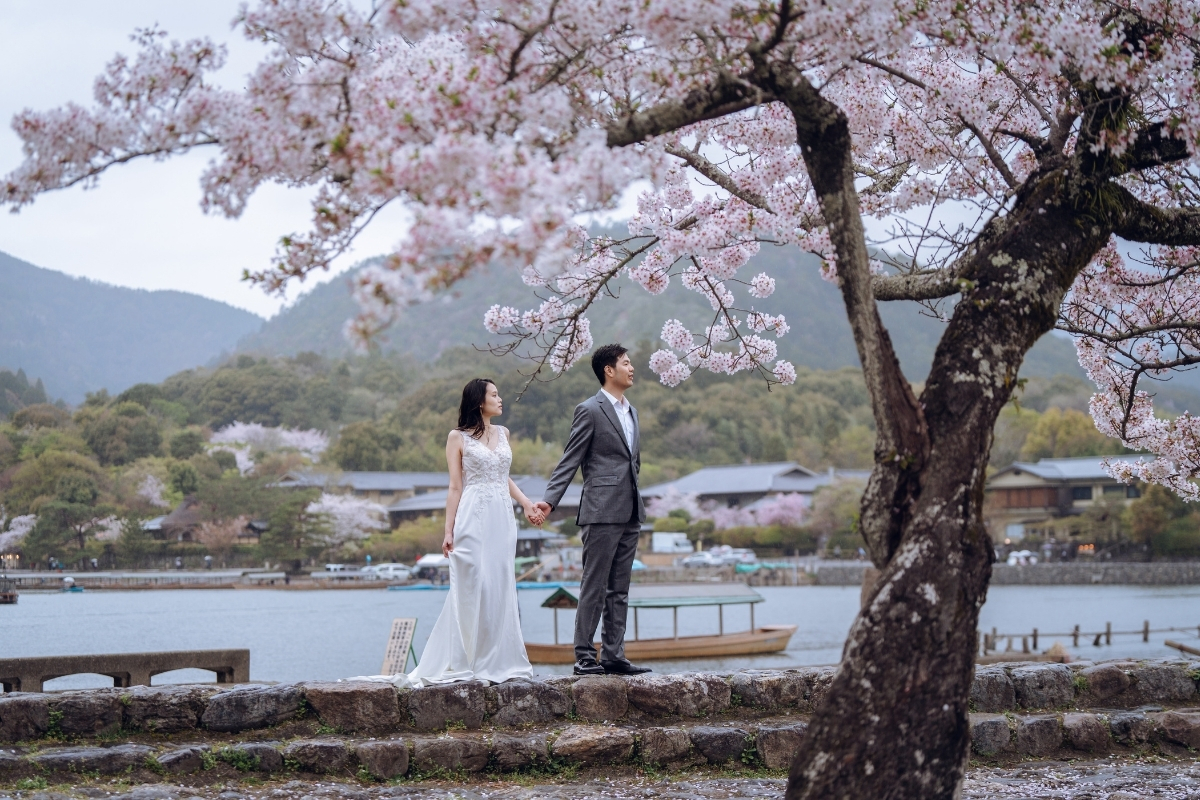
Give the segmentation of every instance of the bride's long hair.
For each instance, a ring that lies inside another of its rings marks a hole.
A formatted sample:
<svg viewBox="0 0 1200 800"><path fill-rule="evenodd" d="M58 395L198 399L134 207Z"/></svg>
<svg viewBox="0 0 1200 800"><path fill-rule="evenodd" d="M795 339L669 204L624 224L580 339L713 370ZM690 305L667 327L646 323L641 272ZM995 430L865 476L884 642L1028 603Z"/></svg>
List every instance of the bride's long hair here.
<svg viewBox="0 0 1200 800"><path fill-rule="evenodd" d="M494 380L483 378L476 378L468 382L463 390L459 413L457 429L469 433L475 438L479 439L483 436L485 429L481 408L485 400L489 385L495 385Z"/></svg>

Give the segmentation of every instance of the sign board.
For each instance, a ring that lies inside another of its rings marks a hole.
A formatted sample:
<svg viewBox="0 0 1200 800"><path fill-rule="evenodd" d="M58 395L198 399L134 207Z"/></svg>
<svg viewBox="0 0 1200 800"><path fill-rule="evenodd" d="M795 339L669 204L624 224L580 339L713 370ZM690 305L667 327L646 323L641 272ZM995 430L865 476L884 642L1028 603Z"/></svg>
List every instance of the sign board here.
<svg viewBox="0 0 1200 800"><path fill-rule="evenodd" d="M418 618L397 618L393 621L381 673L385 675L395 675L405 673L410 651L416 664L416 657L412 644Z"/></svg>

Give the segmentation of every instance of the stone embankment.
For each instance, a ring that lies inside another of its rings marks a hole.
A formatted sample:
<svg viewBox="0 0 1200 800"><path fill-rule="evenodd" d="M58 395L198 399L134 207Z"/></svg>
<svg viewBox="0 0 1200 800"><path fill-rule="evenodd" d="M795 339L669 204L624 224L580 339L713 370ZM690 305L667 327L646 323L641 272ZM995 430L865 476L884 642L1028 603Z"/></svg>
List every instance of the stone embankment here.
<svg viewBox="0 0 1200 800"><path fill-rule="evenodd" d="M548 774L581 767L674 769L701 764L785 770L833 676L831 668L612 677L564 677L490 685L472 682L400 692L387 683L317 682L278 685L141 687L42 694L0 694L0 747L0 786L116 775L124 781L160 781L163 776L200 785L243 775L343 776L364 781L526 771ZM1200 661L1125 662L1066 664L1013 663L978 668L970 696L972 748L977 757L998 762L1022 757L1136 752L1153 749L1169 754L1200 747Z"/></svg>
<svg viewBox="0 0 1200 800"><path fill-rule="evenodd" d="M1080 561L1045 563L1025 566L1000 564L994 566L990 585L1200 585L1200 562L1091 562ZM820 566L811 576L813 584L832 586L860 586L869 561L861 564L843 564Z"/></svg>

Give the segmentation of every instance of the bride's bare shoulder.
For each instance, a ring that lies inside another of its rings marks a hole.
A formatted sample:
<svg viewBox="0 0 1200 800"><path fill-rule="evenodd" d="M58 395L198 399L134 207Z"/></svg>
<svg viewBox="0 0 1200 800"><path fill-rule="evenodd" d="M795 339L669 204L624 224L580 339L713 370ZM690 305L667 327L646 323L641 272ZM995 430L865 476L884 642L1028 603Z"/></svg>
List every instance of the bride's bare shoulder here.
<svg viewBox="0 0 1200 800"><path fill-rule="evenodd" d="M463 432L457 428L451 430L448 434L448 445L458 444L461 445Z"/></svg>

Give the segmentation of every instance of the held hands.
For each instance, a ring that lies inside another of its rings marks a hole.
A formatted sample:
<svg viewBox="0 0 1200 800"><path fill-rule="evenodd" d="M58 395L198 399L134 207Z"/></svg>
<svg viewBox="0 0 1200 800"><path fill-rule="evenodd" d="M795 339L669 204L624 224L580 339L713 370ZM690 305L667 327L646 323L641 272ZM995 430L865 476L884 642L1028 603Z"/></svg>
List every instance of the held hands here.
<svg viewBox="0 0 1200 800"><path fill-rule="evenodd" d="M547 515L541 511L540 504L528 502L522 506L525 514L529 523L535 526L540 527L545 521Z"/></svg>

